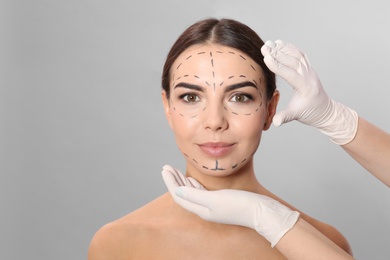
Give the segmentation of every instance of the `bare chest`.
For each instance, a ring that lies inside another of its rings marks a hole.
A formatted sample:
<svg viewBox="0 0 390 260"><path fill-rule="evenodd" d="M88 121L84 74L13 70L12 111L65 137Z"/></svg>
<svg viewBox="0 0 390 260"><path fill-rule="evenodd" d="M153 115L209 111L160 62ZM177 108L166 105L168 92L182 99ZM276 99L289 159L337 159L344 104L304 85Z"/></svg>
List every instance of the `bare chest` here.
<svg viewBox="0 0 390 260"><path fill-rule="evenodd" d="M141 245L137 251L138 259L218 259L222 259L226 260L231 259L265 259L269 260L276 259L285 259L278 250L271 248L267 241L254 231L246 228L234 226L215 224L216 225L199 226L195 226L184 228L169 228L167 227L156 230L150 230L142 236L142 239L138 240Z"/></svg>

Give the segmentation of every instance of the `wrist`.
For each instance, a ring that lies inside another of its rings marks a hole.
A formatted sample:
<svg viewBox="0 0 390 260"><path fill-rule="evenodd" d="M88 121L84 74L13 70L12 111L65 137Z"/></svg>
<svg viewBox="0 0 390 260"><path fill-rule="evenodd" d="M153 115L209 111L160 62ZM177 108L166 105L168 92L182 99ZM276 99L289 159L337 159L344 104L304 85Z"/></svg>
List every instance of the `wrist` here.
<svg viewBox="0 0 390 260"><path fill-rule="evenodd" d="M329 137L331 141L339 145L344 145L350 142L355 138L357 130L358 122L358 116L356 112L348 107L340 103L330 100L328 105L327 112L322 121L323 123L316 126L320 131Z"/></svg>

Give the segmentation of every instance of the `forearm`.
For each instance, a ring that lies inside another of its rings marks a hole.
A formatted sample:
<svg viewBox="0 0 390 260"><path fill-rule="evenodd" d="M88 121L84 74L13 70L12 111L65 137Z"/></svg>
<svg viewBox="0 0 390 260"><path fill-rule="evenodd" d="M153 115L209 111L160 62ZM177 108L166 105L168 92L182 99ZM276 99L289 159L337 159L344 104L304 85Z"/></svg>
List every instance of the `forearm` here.
<svg viewBox="0 0 390 260"><path fill-rule="evenodd" d="M276 248L289 260L297 259L302 260L308 259L312 260L327 259L341 260L348 259L355 259L339 247L324 235L304 220L300 218L293 228L286 233L276 245Z"/></svg>
<svg viewBox="0 0 390 260"><path fill-rule="evenodd" d="M362 118L359 118L358 129L355 138L349 143L342 146L344 150L350 154L354 159L377 178L390 187L390 135Z"/></svg>

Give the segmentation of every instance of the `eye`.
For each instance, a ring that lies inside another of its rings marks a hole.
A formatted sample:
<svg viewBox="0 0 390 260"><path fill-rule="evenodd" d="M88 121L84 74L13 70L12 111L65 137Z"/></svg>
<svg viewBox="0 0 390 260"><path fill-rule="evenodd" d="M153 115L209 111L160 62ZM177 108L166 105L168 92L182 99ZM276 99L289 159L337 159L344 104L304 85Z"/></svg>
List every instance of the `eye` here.
<svg viewBox="0 0 390 260"><path fill-rule="evenodd" d="M186 102L189 103L197 102L200 101L200 98L195 94L185 94L180 97Z"/></svg>
<svg viewBox="0 0 390 260"><path fill-rule="evenodd" d="M235 102L241 103L245 103L253 99L251 95L245 94L235 94L230 100L230 101Z"/></svg>

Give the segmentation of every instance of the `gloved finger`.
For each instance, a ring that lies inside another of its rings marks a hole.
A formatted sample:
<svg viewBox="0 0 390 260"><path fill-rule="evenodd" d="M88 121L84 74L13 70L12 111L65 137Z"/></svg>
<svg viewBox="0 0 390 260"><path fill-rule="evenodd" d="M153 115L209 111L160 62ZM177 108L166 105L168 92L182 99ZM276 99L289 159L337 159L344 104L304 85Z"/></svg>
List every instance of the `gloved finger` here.
<svg viewBox="0 0 390 260"><path fill-rule="evenodd" d="M171 173L175 178L179 186L186 186L188 183L185 176L178 170L169 165L164 165L163 167L163 171L167 171Z"/></svg>
<svg viewBox="0 0 390 260"><path fill-rule="evenodd" d="M208 209L200 205L197 205L182 198L176 194L176 188L181 187L186 187L184 186L180 186L177 181L177 179L172 171L168 171L166 167L162 172L162 176L165 184L166 184L167 188L173 199L176 203L185 209L189 211L199 215L199 214L203 215L200 217L206 217L208 214Z"/></svg>
<svg viewBox="0 0 390 260"><path fill-rule="evenodd" d="M191 177L189 177L187 178L189 182L190 182L192 187L203 190L207 190L203 187L203 185L198 182L198 181Z"/></svg>
<svg viewBox="0 0 390 260"><path fill-rule="evenodd" d="M201 205L208 208L212 205L212 201L214 201L214 199L213 195L215 196L212 191L202 190L186 187L178 187L175 191L176 195L186 200L196 204Z"/></svg>
<svg viewBox="0 0 390 260"><path fill-rule="evenodd" d="M295 57L279 52L276 52L270 55L271 56L275 59L275 62L277 62L281 64L280 66L284 65L282 66L288 67L295 71L296 71L297 74L302 74L303 70L302 71L302 66L305 66L306 63L302 62L303 61Z"/></svg>
<svg viewBox="0 0 390 260"><path fill-rule="evenodd" d="M289 112L288 110L284 110L275 114L273 118L273 124L277 127L281 126L282 124L290 122L296 119L294 117L294 112Z"/></svg>
<svg viewBox="0 0 390 260"><path fill-rule="evenodd" d="M171 194L175 194L175 189L180 186L178 183L176 178L172 172L163 170L162 173L163 180L168 189L168 190Z"/></svg>
<svg viewBox="0 0 390 260"><path fill-rule="evenodd" d="M204 205L200 204L197 203L191 200L188 200L188 195L189 193L191 197L195 196L191 193L198 191L202 191L192 188L184 187L180 187L176 189L175 194L178 199L174 201L178 204L185 209L195 214L204 219L209 220L210 220L210 211L208 207Z"/></svg>
<svg viewBox="0 0 390 260"><path fill-rule="evenodd" d="M263 56L269 55L274 48L275 48L276 44L274 42L267 40L264 44L261 48L262 49L260 49Z"/></svg>
<svg viewBox="0 0 390 260"><path fill-rule="evenodd" d="M281 40L276 40L275 42L275 46L274 50L278 52L282 53L285 55L291 56L296 58L299 59L303 56L304 56L304 54L299 48L294 45L290 43L284 42Z"/></svg>
<svg viewBox="0 0 390 260"><path fill-rule="evenodd" d="M296 84L298 72L296 70L292 69L289 67L284 65L276 60L272 56L268 55L264 57L264 61L268 68L277 75L281 77L289 83L294 89L297 87L299 88L302 84Z"/></svg>

